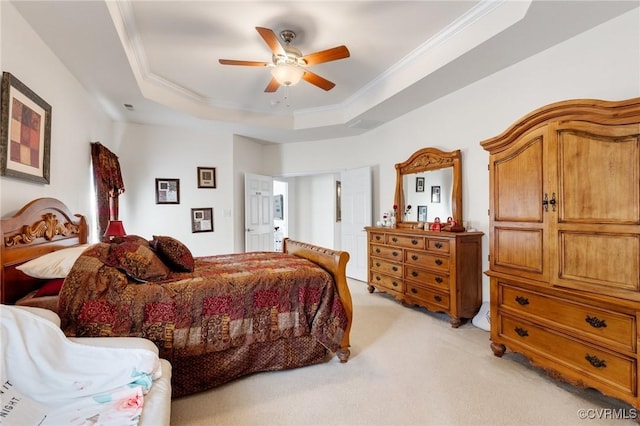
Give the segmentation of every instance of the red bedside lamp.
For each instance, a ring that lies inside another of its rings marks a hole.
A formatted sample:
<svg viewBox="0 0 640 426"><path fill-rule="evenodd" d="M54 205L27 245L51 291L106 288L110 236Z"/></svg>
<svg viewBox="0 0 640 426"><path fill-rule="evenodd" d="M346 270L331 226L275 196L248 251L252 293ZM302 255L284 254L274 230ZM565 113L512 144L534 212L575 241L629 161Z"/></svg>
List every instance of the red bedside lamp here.
<svg viewBox="0 0 640 426"><path fill-rule="evenodd" d="M126 234L122 221L117 219L118 217L117 194L110 192L109 206L110 210L110 219L108 223L105 231L104 236L108 238L125 236Z"/></svg>

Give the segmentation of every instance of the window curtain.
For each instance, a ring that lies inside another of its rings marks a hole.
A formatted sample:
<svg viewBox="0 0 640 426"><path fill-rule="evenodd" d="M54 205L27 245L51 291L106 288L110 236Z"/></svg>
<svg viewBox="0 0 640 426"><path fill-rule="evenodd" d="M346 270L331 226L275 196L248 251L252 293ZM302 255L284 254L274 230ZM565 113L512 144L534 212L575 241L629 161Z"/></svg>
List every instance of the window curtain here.
<svg viewBox="0 0 640 426"><path fill-rule="evenodd" d="M94 187L97 203L98 234L101 241L103 236L110 219L118 220L118 196L124 192L125 190L118 158L115 154L98 142L91 142L91 152L94 180Z"/></svg>

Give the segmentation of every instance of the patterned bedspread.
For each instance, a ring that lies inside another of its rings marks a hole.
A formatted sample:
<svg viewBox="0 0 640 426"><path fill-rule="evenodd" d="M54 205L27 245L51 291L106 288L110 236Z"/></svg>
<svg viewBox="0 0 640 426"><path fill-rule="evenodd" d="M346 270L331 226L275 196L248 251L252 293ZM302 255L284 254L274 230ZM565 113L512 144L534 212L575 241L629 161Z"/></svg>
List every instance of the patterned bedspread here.
<svg viewBox="0 0 640 426"><path fill-rule="evenodd" d="M291 337L312 336L331 352L338 351L346 323L345 312L330 274L310 261L292 255L273 252L246 253L196 258L194 272L171 272L168 278L162 281L141 283L130 278L123 272L105 263L111 244L99 243L88 249L78 260L65 280L60 296L59 309L63 331L69 336L134 336L148 338L158 345L161 356L170 360L178 357L199 355L257 343L263 343Z"/></svg>

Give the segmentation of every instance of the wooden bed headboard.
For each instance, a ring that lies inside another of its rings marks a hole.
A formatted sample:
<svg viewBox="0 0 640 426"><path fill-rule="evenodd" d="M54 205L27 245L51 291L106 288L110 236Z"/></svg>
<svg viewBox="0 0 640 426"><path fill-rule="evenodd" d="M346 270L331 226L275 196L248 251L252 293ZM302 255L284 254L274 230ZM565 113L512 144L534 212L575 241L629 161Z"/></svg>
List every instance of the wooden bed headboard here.
<svg viewBox="0 0 640 426"><path fill-rule="evenodd" d="M88 242L88 226L84 215L73 214L65 204L54 198L40 198L32 201L27 204L11 217L0 219L0 234L2 238L0 249L0 303L11 304L39 286L43 280L30 277L15 268L21 264L47 253Z"/></svg>

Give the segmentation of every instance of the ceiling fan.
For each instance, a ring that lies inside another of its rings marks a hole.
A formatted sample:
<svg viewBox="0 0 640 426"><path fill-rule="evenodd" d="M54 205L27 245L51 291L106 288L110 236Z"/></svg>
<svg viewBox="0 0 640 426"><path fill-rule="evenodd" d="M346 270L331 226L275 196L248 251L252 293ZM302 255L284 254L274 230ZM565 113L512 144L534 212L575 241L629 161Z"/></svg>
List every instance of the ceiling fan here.
<svg viewBox="0 0 640 426"><path fill-rule="evenodd" d="M289 43L296 38L295 32L291 30L280 31L280 36L284 42L284 46L279 40L276 35L271 29L260 27L255 28L262 37L272 52L272 62L266 62L219 59L219 63L225 65L233 65L263 67L271 67L272 78L266 87L264 92L274 92L281 86L291 86L296 84L302 79L326 91L331 90L336 84L308 70L309 66L350 57L350 53L346 46L340 46L306 55L302 55L301 51Z"/></svg>

